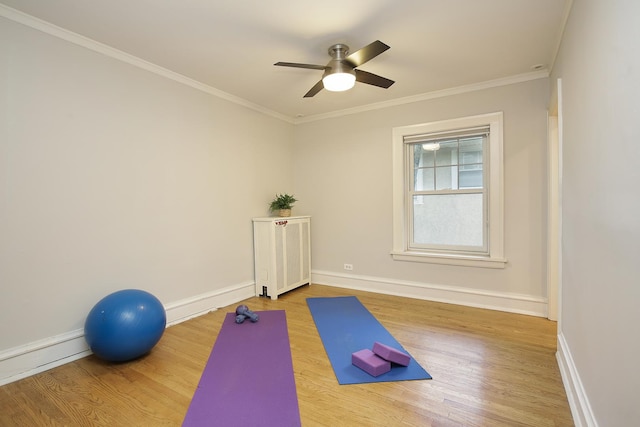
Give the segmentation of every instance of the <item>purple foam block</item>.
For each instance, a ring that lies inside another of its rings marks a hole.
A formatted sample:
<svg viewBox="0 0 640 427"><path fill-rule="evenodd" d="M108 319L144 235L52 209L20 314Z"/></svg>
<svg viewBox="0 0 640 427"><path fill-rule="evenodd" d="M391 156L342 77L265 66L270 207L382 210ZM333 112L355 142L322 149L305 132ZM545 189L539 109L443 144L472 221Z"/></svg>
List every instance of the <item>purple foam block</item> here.
<svg viewBox="0 0 640 427"><path fill-rule="evenodd" d="M390 371L391 367L390 362L384 360L368 349L363 349L352 354L352 364L375 377Z"/></svg>
<svg viewBox="0 0 640 427"><path fill-rule="evenodd" d="M411 358L409 355L396 349L386 345L379 342L375 342L373 348L373 352L381 358L388 361L404 366L408 366L410 362Z"/></svg>

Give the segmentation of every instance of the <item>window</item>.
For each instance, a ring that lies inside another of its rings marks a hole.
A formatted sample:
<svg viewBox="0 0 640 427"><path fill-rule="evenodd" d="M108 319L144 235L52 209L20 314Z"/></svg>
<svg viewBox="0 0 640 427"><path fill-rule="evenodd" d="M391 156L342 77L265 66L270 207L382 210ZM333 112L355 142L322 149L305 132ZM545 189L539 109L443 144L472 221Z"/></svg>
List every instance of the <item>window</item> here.
<svg viewBox="0 0 640 427"><path fill-rule="evenodd" d="M394 246L392 252L394 259L462 265L500 268L504 267L503 249L502 154L502 112L484 115L404 127L394 128L393 135Z"/></svg>
<svg viewBox="0 0 640 427"><path fill-rule="evenodd" d="M408 209L408 249L420 250L430 250L487 254L486 213L486 189L484 185L483 160L489 128L484 127L477 129L468 129L445 136L430 134L404 137L404 147L407 158L407 170L410 176L407 192L409 204Z"/></svg>

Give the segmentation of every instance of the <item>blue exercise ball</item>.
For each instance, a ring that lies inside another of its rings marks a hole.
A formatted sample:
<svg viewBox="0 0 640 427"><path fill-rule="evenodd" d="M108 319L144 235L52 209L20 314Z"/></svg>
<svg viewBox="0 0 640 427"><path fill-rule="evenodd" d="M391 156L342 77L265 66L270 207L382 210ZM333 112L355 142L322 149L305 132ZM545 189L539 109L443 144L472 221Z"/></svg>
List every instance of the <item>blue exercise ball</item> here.
<svg viewBox="0 0 640 427"><path fill-rule="evenodd" d="M137 358L149 352L159 341L166 327L166 312L161 302L153 295L145 291L134 289L126 289L110 294L98 302L89 313L85 322L85 338L92 352L102 359L113 362L123 362Z"/></svg>

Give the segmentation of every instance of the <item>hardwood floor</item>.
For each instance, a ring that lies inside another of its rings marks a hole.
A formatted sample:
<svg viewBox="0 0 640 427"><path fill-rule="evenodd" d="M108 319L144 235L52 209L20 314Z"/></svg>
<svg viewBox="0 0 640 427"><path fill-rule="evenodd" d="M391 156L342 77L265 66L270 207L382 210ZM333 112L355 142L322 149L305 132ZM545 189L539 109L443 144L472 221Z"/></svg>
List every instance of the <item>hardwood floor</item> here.
<svg viewBox="0 0 640 427"><path fill-rule="evenodd" d="M556 361L556 323L544 319L533 317L316 285L296 289L274 301L263 298L251 298L244 302L253 310L286 310L302 426L573 426L572 418ZM180 426L226 313L235 310L235 304L167 329L162 339L149 355L135 361L119 364L110 364L91 356L7 385L0 387L0 426ZM433 376L433 380L347 385L338 385L306 304L306 297L355 295L420 364Z"/></svg>

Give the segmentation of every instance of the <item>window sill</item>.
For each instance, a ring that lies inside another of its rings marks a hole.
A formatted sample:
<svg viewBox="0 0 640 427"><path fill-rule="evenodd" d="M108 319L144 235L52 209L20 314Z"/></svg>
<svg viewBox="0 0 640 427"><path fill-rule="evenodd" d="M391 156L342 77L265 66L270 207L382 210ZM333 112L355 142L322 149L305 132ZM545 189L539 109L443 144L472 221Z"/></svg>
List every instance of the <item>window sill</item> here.
<svg viewBox="0 0 640 427"><path fill-rule="evenodd" d="M495 258L479 256L439 254L432 253L410 252L397 252L393 251L391 254L394 260L399 261L419 262L437 264L451 265L486 268L501 269L505 268L507 260L503 258Z"/></svg>

